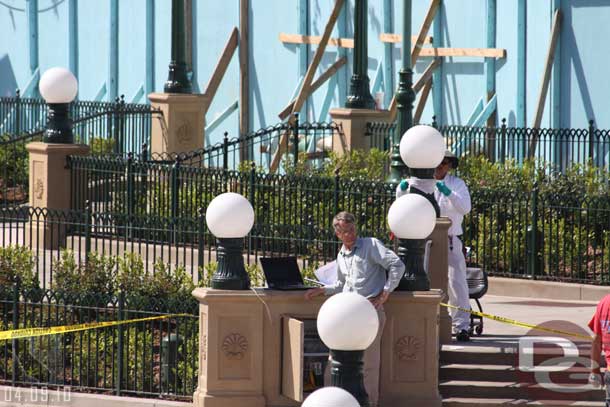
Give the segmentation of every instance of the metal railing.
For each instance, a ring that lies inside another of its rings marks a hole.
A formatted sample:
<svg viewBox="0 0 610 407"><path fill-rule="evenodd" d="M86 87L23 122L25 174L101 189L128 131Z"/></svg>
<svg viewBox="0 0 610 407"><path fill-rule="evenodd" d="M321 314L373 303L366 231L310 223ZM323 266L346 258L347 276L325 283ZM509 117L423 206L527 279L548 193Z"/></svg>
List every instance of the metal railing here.
<svg viewBox="0 0 610 407"><path fill-rule="evenodd" d="M589 162L599 167L609 166L610 162L610 130L596 129L591 119L587 129L541 129L508 127L504 118L500 127L442 126L438 129L445 136L447 147L459 155L468 154L484 154L493 162L503 162L510 159L520 163L529 158L535 159L539 162L547 164L560 171L564 170L575 164L584 164ZM370 122L367 125L366 135L369 136L371 146L385 151L391 147L392 138L396 130L396 123Z"/></svg>
<svg viewBox="0 0 610 407"><path fill-rule="evenodd" d="M161 111L152 110L149 105L128 105L121 100L115 104L92 102L78 102L74 108L82 114L73 120L73 130L75 142L90 145L92 155L117 154L132 151L140 154L142 146L150 143L151 127L153 118L161 119ZM27 202L29 185L29 158L26 146L29 142L42 141L44 129L15 136L9 135L0 136L0 205L11 205Z"/></svg>
<svg viewBox="0 0 610 407"><path fill-rule="evenodd" d="M78 391L149 397L161 396L178 400L191 400L197 384L198 359L198 302L191 297L179 302L167 303L161 298L136 298L123 291L110 299L93 293L77 296L61 291L41 290L27 291L16 285L0 288L0 322L3 330L60 326L84 323L131 319L185 312L193 317L177 317L47 336L9 340L0 342L0 383L13 386L40 387L41 393L57 391L64 396L63 392Z"/></svg>
<svg viewBox="0 0 610 407"><path fill-rule="evenodd" d="M333 259L336 245L331 225L332 216L340 210L349 210L359 217L362 234L383 238L388 236L386 214L394 198L394 184L356 181L337 176L333 178L263 174L254 169L242 172L183 167L177 164L157 164L132 160L110 161L103 169L94 159L78 157L72 162L74 205L89 200L93 212L112 212L163 218L198 219L200 208L205 208L216 195L229 191L238 192L247 197L254 207L257 221L252 233L260 247L274 251L309 257L314 249L321 259ZM542 194L534 201L529 194L503 192L477 187L472 192L473 211L466 219L465 243L473 248L474 259L492 274L606 284L610 272L607 247L610 242L610 210L608 196L588 197L581 194ZM535 269L528 268L534 261L526 253L527 244L536 245L546 261ZM528 243L526 229L533 224L533 219L547 226L539 226L541 237ZM574 244L577 234L583 243L576 248ZM563 259L559 263L551 258Z"/></svg>
<svg viewBox="0 0 610 407"><path fill-rule="evenodd" d="M227 170L234 170L247 169L252 162L261 170L268 171L276 158L276 170L280 173L284 173L287 167L293 166L301 159L307 160L311 163L326 158L333 149L334 144L343 134L342 127L334 123L301 123L296 115L292 123L282 123L253 132L239 138L229 138L228 133L225 134L222 142L194 151L177 154L150 154L146 156L155 161L177 162L193 167L221 168Z"/></svg>

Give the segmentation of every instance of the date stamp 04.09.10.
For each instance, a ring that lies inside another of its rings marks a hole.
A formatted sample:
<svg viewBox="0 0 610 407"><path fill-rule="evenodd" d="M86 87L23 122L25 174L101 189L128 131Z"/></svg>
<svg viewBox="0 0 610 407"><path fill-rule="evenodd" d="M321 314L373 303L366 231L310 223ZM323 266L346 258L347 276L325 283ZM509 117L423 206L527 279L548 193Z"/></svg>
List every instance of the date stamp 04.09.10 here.
<svg viewBox="0 0 610 407"><path fill-rule="evenodd" d="M70 404L71 400L71 391L70 387L55 388L51 389L46 387L11 387L0 390L4 394L0 394L0 401L3 401L5 405L12 406L13 404L20 407L39 406L60 406Z"/></svg>

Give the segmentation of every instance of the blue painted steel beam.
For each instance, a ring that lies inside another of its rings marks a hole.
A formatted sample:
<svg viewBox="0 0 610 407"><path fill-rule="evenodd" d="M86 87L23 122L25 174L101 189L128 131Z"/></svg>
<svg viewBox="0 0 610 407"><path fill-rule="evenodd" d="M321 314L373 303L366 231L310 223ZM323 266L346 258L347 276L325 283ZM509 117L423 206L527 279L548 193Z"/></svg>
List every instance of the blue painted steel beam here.
<svg viewBox="0 0 610 407"><path fill-rule="evenodd" d="M146 52L145 56L146 60L145 67L146 71L145 90L147 95L154 92L155 88L154 84L155 74L155 0L146 0Z"/></svg>
<svg viewBox="0 0 610 407"><path fill-rule="evenodd" d="M131 103L139 103L145 93L144 87L142 84L138 89L137 91L131 99Z"/></svg>
<svg viewBox="0 0 610 407"><path fill-rule="evenodd" d="M38 0L27 0L26 6L26 10L28 25L28 37L29 59L30 75L33 75L39 69L39 33L38 26L39 28L38 17ZM33 92L37 95L37 89Z"/></svg>
<svg viewBox="0 0 610 407"><path fill-rule="evenodd" d="M561 128L561 46L561 30L556 43L552 72L551 85L551 128ZM552 0L550 13L551 28L554 15L556 10L561 8L561 0Z"/></svg>
<svg viewBox="0 0 610 407"><path fill-rule="evenodd" d="M387 108L390 104L395 91L394 72L394 45L391 43L384 43L383 72L384 105ZM394 33L393 8L393 0L383 0L383 28L385 33Z"/></svg>
<svg viewBox="0 0 610 407"><path fill-rule="evenodd" d="M107 79L108 97L109 101L114 101L118 95L118 45L118 36L119 14L118 0L111 0L110 5L110 32L109 55L108 80Z"/></svg>
<svg viewBox="0 0 610 407"><path fill-rule="evenodd" d="M107 86L105 81L100 87L100 88L96 94L95 98L94 96L94 101L102 101L105 96L107 93Z"/></svg>
<svg viewBox="0 0 610 407"><path fill-rule="evenodd" d="M485 97L481 97L475 106L468 119L466 123L464 124L467 126L472 126L475 121L479 115L480 115L483 110L485 103Z"/></svg>
<svg viewBox="0 0 610 407"><path fill-rule="evenodd" d="M496 48L496 24L497 20L496 15L496 4L497 0L487 0L487 25L487 48ZM486 82L486 100L489 101L496 95L496 62L495 58L486 58L485 62ZM488 124L492 126L495 125L495 120L491 120ZM492 114L488 118L493 119Z"/></svg>
<svg viewBox="0 0 610 407"><path fill-rule="evenodd" d="M485 106L477 118L473 121L472 126L477 127L483 126L488 119L495 111L497 107L497 95L494 95Z"/></svg>
<svg viewBox="0 0 610 407"><path fill-rule="evenodd" d="M40 71L38 67L30 79L28 83L21 94L22 97L27 98L34 98L38 96L38 83L40 79Z"/></svg>
<svg viewBox="0 0 610 407"><path fill-rule="evenodd" d="M436 69L433 74L433 99L434 113L437 122L440 126L444 122L443 113L443 77L444 63ZM433 29L434 47L443 47L444 43L442 26L443 22L443 0L440 0L438 10L435 16L433 24Z"/></svg>
<svg viewBox="0 0 610 407"><path fill-rule="evenodd" d="M232 104L227 107L224 111L220 113L220 115L207 125L205 129L205 136L206 140L205 141L207 146L210 146L211 144L209 137L209 133L210 133L217 129L223 121L227 119L232 113L238 110L239 103L236 99Z"/></svg>
<svg viewBox="0 0 610 407"><path fill-rule="evenodd" d="M68 18L68 32L69 54L69 70L76 76L74 77L79 78L78 65L78 0L69 0L68 7L69 7Z"/></svg>
<svg viewBox="0 0 610 407"><path fill-rule="evenodd" d="M518 33L517 48L517 99L516 103L517 107L516 112L516 127L525 127L526 119L526 91L527 59L526 55L527 45L527 31L526 20L527 0L518 0L518 19L517 26Z"/></svg>

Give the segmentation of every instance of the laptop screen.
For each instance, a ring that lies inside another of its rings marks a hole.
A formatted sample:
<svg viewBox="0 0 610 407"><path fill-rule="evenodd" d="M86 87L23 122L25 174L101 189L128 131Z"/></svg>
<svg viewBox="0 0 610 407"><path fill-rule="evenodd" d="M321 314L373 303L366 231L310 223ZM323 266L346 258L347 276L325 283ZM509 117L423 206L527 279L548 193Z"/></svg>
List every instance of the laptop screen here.
<svg viewBox="0 0 610 407"><path fill-rule="evenodd" d="M267 281L268 286L279 286L288 285L303 284L303 280L299 269L296 257L275 257L273 258L260 258L261 265Z"/></svg>

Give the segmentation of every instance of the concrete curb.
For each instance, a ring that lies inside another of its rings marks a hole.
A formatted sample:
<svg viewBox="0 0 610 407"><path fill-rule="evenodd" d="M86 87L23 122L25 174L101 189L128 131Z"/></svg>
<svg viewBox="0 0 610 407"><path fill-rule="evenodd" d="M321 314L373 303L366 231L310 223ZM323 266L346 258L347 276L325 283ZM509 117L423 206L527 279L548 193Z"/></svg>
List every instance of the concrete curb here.
<svg viewBox="0 0 610 407"><path fill-rule="evenodd" d="M539 298L558 300L579 301L598 301L606 295L610 293L610 287L570 283L566 283L520 279L493 277L489 277L489 288L487 294L501 296Z"/></svg>

